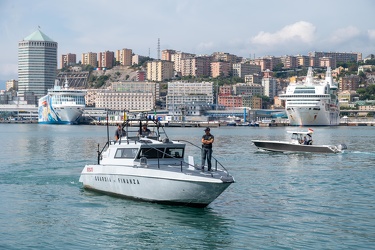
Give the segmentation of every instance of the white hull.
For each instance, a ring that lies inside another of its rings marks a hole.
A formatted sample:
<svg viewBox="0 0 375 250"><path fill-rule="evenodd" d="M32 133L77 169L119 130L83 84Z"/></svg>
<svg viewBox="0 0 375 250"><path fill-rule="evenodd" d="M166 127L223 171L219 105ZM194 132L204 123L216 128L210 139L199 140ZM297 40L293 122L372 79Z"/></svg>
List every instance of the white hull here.
<svg viewBox="0 0 375 250"><path fill-rule="evenodd" d="M310 107L295 107L289 110L287 108L286 112L289 120L289 124L293 126L335 126L339 125L340 118L339 117L339 111L335 111L315 110Z"/></svg>
<svg viewBox="0 0 375 250"><path fill-rule="evenodd" d="M313 72L310 66L305 81L293 83L290 83L285 94L280 95L280 99L285 101L285 109L289 120L289 124L293 126L338 126L340 121L339 114L339 105L337 93L337 84L333 82L333 80L330 67L327 70L325 80L317 80L313 78Z"/></svg>
<svg viewBox="0 0 375 250"><path fill-rule="evenodd" d="M75 90L66 88L62 89L58 86L55 86L55 88L49 90L47 95L40 98L38 108L38 122L42 124L76 124L82 115L84 111L85 105L85 95L86 91L82 90Z"/></svg>
<svg viewBox="0 0 375 250"><path fill-rule="evenodd" d="M115 166L87 165L83 170L79 181L83 183L84 188L127 198L146 201L202 207L206 206L219 196L233 181L231 178L229 182L224 182L222 179L216 177L222 172L201 172L199 176L195 175L196 170L192 170L190 174L188 170L180 171L178 166L168 166L166 171L156 167L137 167ZM174 172L171 168L176 168ZM216 175L215 179L212 175Z"/></svg>

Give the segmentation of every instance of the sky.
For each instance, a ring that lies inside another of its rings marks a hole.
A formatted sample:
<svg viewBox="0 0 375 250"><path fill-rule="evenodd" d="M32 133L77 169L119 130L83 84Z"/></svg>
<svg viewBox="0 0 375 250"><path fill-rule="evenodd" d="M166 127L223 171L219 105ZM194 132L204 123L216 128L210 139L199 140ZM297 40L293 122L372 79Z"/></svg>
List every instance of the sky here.
<svg viewBox="0 0 375 250"><path fill-rule="evenodd" d="M364 57L370 54L375 54L375 22L373 18L375 7L375 1L371 0L313 0L309 1L297 0L271 0L265 1L243 0L145 0L138 1L130 0L66 0L62 1L40 0L0 0L0 81L18 78L17 68L18 62L18 42L32 33L40 27L41 31L58 43L58 64L60 68L60 54L75 53L79 61L82 53L93 52L114 51L125 48L132 49L133 53L154 58L158 58L158 39L160 39L160 50L168 49L197 54L211 54L215 52L225 52L239 56L250 58L266 56L305 55L312 51L353 52L361 52Z"/></svg>

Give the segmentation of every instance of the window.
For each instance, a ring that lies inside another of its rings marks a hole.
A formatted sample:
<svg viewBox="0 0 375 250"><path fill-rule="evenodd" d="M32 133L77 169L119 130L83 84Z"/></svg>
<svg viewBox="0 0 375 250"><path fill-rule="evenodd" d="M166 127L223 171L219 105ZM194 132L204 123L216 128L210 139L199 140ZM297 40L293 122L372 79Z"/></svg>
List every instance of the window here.
<svg viewBox="0 0 375 250"><path fill-rule="evenodd" d="M164 157L165 158L173 158L171 157L179 158L183 158L184 149L182 148L167 148L165 153L166 153Z"/></svg>
<svg viewBox="0 0 375 250"><path fill-rule="evenodd" d="M115 158L123 158L134 159L137 154L138 150L137 148L118 148L115 154Z"/></svg>

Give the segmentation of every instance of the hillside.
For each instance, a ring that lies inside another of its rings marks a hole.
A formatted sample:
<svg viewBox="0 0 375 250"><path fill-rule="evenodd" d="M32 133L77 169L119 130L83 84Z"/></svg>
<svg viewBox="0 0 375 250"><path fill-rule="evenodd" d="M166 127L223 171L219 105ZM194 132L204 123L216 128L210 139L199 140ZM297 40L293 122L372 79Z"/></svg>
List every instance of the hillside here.
<svg viewBox="0 0 375 250"><path fill-rule="evenodd" d="M137 73L135 72L141 68L136 68L125 66L116 66L111 69L105 70L106 71L100 70L95 70L91 72L89 79L89 87L103 88L107 87L112 82L131 81L135 81Z"/></svg>

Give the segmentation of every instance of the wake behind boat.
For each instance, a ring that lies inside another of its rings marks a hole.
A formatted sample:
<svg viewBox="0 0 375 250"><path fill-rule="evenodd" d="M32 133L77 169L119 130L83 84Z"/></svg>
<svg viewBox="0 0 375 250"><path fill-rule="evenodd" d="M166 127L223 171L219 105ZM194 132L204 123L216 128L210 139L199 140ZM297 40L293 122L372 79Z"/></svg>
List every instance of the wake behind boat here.
<svg viewBox="0 0 375 250"><path fill-rule="evenodd" d="M127 119L122 126L126 134L116 142L108 138L102 150L98 152L97 164L90 164L85 166L81 174L79 181L83 183L84 188L108 194L136 200L170 204L174 204L198 207L205 207L213 201L234 182L234 179L219 161L213 157L213 171L203 171L201 166L195 165L193 156L187 156L185 149L187 141L179 140L171 140L166 134L163 128L158 121L152 120L143 115L133 119ZM150 136L137 135L144 123L153 123L154 133ZM191 144L199 149L198 153L200 154L200 147ZM184 161L185 156L189 161Z"/></svg>
<svg viewBox="0 0 375 250"><path fill-rule="evenodd" d="M291 134L291 141L279 141L257 140L251 140L257 148L268 151L281 152L298 152L321 153L339 153L344 151L348 147L344 144L334 145L316 145L313 143L312 136L313 131L310 129L306 132L286 131Z"/></svg>
<svg viewBox="0 0 375 250"><path fill-rule="evenodd" d="M76 124L82 115L84 111L85 105L85 97L86 91L84 90L70 89L68 83L67 79L65 79L65 83L63 87L59 85L59 81L56 79L54 88L48 90L48 94L40 98L38 104L38 122L41 124Z"/></svg>

